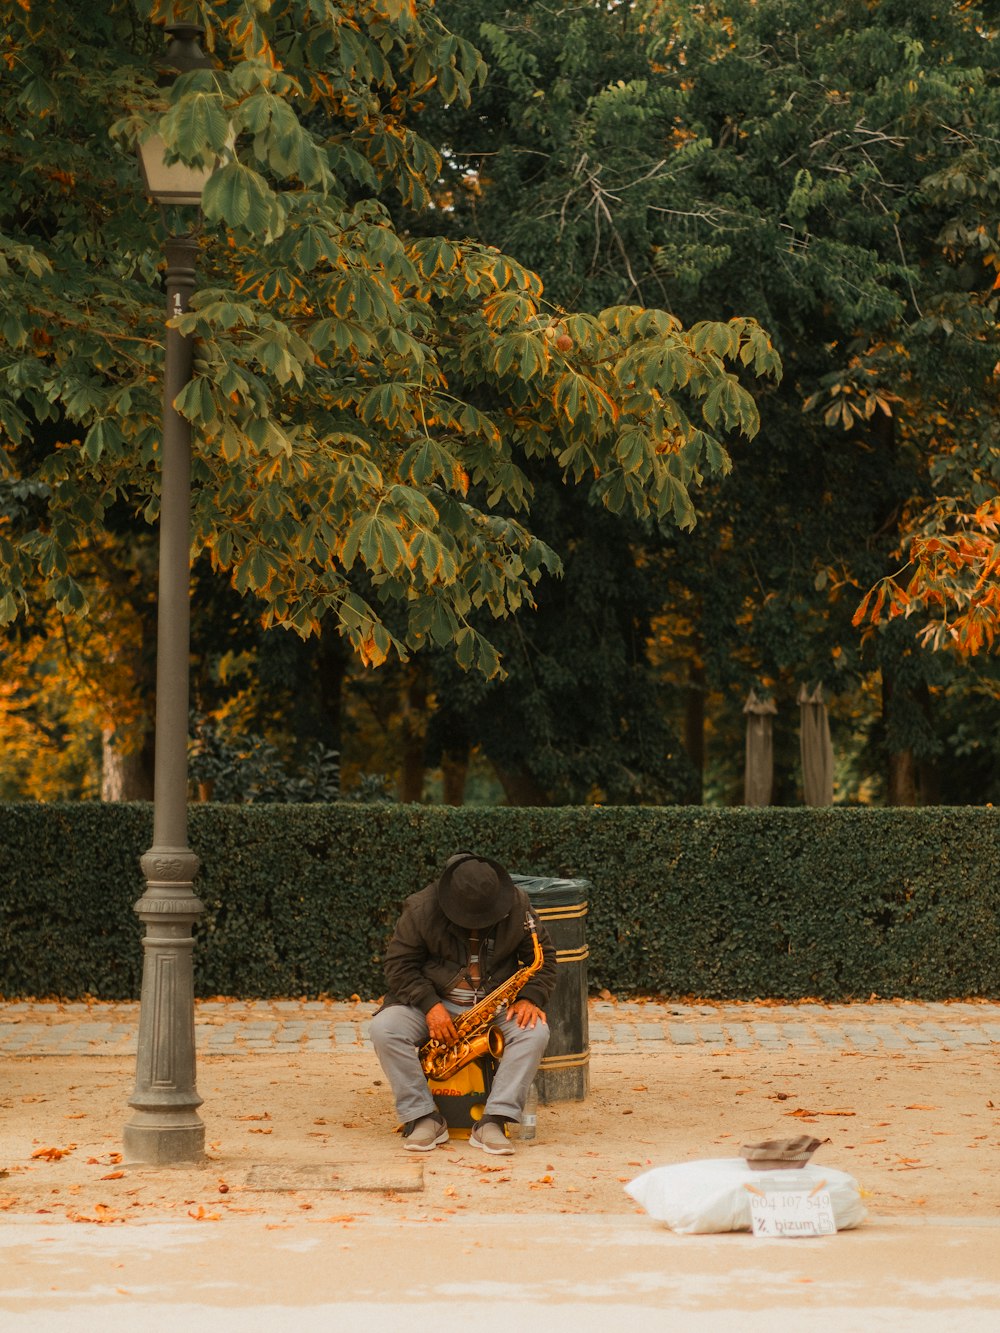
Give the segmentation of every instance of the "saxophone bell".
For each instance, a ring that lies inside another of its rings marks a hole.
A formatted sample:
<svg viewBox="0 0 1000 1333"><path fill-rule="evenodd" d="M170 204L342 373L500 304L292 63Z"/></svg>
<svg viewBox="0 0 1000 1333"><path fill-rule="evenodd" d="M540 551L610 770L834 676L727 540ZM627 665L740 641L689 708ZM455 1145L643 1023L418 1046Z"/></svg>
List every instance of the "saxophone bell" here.
<svg viewBox="0 0 1000 1333"><path fill-rule="evenodd" d="M504 1049L505 1043L504 1037L501 1029L495 1025L491 1025L487 1032L487 1051L493 1058L498 1060L502 1055Z"/></svg>

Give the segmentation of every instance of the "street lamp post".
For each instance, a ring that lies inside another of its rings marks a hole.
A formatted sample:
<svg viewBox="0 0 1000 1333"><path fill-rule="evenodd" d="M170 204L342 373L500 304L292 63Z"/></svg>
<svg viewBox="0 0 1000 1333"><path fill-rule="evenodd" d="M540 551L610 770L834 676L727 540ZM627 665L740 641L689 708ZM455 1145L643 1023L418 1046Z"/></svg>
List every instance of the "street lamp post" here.
<svg viewBox="0 0 1000 1333"><path fill-rule="evenodd" d="M192 927L204 910L192 887L199 861L187 844L187 758L190 614L190 502L191 432L189 423L175 410L174 402L191 377L193 340L167 324L165 343L158 586L153 845L140 860L147 886L134 909L145 926L135 1089L128 1102L135 1112L123 1130L126 1160L160 1164L198 1160L204 1154L205 1126L197 1111L202 1101L196 1090ZM164 144L154 136L141 145L142 167L148 192L159 203L197 206L210 172L164 162ZM167 321L184 314L195 285L196 241L190 234L169 238L165 244ZM171 74L210 64L197 43L202 29L191 25L168 27L173 39L162 64Z"/></svg>

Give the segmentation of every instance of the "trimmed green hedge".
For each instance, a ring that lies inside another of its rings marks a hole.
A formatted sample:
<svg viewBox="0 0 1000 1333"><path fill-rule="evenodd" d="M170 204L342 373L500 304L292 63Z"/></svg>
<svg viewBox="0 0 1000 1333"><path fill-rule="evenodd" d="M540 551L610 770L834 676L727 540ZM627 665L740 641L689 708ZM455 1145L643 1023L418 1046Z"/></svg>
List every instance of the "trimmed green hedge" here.
<svg viewBox="0 0 1000 1333"><path fill-rule="evenodd" d="M382 990L381 955L401 900L431 880L450 852L467 848L493 855L516 873L590 880L588 930L590 987L619 993L730 999L815 997L832 1001L878 996L923 998L1000 997L1000 813L988 808L898 810L642 808L467 808L338 804L322 806L192 806L189 841L203 863L195 887L207 910L196 930L196 994L253 997L378 996ZM141 979L140 925L131 908L144 889L138 858L152 841L152 816L148 805L0 805L0 995L137 998Z"/></svg>

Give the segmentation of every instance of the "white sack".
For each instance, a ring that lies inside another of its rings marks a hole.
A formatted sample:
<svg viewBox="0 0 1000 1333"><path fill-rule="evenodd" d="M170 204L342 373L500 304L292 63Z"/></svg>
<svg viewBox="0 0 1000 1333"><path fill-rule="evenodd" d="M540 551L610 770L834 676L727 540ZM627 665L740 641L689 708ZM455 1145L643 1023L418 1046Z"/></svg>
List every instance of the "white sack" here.
<svg viewBox="0 0 1000 1333"><path fill-rule="evenodd" d="M837 1230L855 1228L866 1216L857 1182L847 1173L815 1164L788 1170L753 1171L743 1158L692 1161L654 1168L626 1184L625 1191L652 1217L667 1224L673 1231L684 1234L752 1230L750 1195L745 1186L767 1191L777 1188L810 1191L821 1186L829 1191Z"/></svg>

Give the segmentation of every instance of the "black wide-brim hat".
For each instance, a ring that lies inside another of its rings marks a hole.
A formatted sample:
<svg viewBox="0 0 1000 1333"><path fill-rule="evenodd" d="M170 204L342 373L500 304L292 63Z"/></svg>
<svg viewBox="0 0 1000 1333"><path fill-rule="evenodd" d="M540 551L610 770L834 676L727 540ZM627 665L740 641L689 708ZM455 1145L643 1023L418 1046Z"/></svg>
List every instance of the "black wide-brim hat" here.
<svg viewBox="0 0 1000 1333"><path fill-rule="evenodd" d="M470 854L451 857L438 882L438 900L441 910L449 920L465 929L483 929L494 925L509 914L516 902L516 889L507 871L498 862Z"/></svg>

